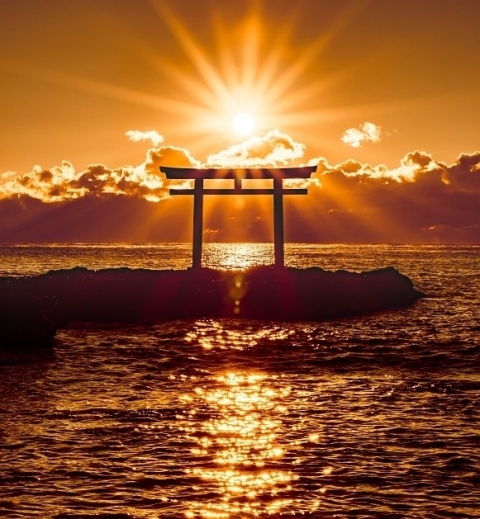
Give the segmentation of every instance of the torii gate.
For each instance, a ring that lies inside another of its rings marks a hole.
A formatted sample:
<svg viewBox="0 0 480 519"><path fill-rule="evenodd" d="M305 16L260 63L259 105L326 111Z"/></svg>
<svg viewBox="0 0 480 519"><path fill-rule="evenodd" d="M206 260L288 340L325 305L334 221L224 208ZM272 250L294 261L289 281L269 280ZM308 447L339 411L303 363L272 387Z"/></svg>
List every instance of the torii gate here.
<svg viewBox="0 0 480 519"><path fill-rule="evenodd" d="M170 195L193 195L194 199L193 224L193 241L192 264L194 268L201 268L203 233L203 195L273 195L274 231L274 262L276 267L284 267L284 238L283 215L283 195L299 195L308 194L308 188L283 188L283 179L306 179L317 170L317 166L282 168L244 168L222 169L212 168L208 169L167 167L161 165L160 170L170 179L194 180L194 189L180 189L170 188ZM243 179L273 179L273 188L242 188ZM234 179L234 188L204 188L204 179Z"/></svg>

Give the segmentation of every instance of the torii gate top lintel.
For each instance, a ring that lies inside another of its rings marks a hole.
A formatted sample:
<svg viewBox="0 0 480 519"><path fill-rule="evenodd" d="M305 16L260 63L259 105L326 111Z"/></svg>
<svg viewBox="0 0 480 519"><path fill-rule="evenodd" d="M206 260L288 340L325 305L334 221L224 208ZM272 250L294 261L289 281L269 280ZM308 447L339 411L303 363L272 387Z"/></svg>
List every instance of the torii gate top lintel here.
<svg viewBox="0 0 480 519"><path fill-rule="evenodd" d="M194 189L170 189L170 195L194 195L193 232L193 267L200 268L201 264L203 233L203 195L273 195L274 225L274 252L275 266L284 267L284 240L283 217L283 195L290 194L302 195L308 193L308 189L302 188L293 188L283 189L283 179L307 179L316 171L317 166L310 166L286 168L190 168L161 166L160 170L171 180L194 180ZM214 189L204 187L203 179L231 179L235 180L233 188ZM273 189L257 188L242 188L242 180L269 179L273 180Z"/></svg>
<svg viewBox="0 0 480 519"><path fill-rule="evenodd" d="M317 166L292 167L278 168L199 168L171 167L161 166L160 170L165 173L168 179L233 179L237 178L248 179L294 179L309 178L312 173L316 171Z"/></svg>

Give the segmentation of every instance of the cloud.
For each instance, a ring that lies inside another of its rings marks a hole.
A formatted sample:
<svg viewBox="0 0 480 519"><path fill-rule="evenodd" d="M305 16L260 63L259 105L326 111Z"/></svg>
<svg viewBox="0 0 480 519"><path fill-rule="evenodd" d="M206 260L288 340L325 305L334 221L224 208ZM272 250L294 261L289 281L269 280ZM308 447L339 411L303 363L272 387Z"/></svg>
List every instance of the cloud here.
<svg viewBox="0 0 480 519"><path fill-rule="evenodd" d="M380 142L382 133L382 129L378 126L373 123L369 122L365 122L357 128L351 128L345 131L341 139L345 143L353 147L360 147L362 143L367 142L371 142L375 143Z"/></svg>
<svg viewBox="0 0 480 519"><path fill-rule="evenodd" d="M190 238L191 221L188 217L191 203L190 197L178 197L166 199L159 204L153 204L142 198L112 195L104 195L100 197L87 197L55 203L46 204L39 200L24 196L19 198L0 201L0 240L4 242L25 243L37 243L60 242L68 243L91 242L159 242L163 241L188 242Z"/></svg>
<svg viewBox="0 0 480 519"><path fill-rule="evenodd" d="M160 175L159 169L161 165L176 167L193 167L198 168L202 166L201 162L196 159L185 149L172 146L162 146L164 147L150 149L147 151L146 160L141 167L148 173L154 176Z"/></svg>
<svg viewBox="0 0 480 519"><path fill-rule="evenodd" d="M333 166L329 165L327 160L323 157L309 160L308 165L317 165L316 175L312 178L320 179L323 173L339 172L346 177L359 177L364 182L374 179L380 182L385 182L394 181L398 183L419 181L420 177L431 172L430 179L441 172L445 172L450 167L443 163L435 161L431 155L426 152L416 150L405 155L400 161L400 165L396 168L390 169L384 164L373 166L367 163L363 164L353 159L349 159L342 163ZM442 175L442 183L446 181Z"/></svg>
<svg viewBox="0 0 480 519"><path fill-rule="evenodd" d="M471 192L473 191L480 194L480 152L477 152L469 154L464 153L460 155L455 163L449 167L443 170L442 179L444 183L464 192Z"/></svg>
<svg viewBox="0 0 480 519"><path fill-rule="evenodd" d="M206 164L209 167L275 167L286 164L302 157L304 153L305 145L296 142L289 136L277 130L272 130L262 137L258 137L254 136L243 142L218 153L208 157Z"/></svg>
<svg viewBox="0 0 480 519"><path fill-rule="evenodd" d="M164 137L154 130L147 131L131 130L124 134L131 140L135 142L145 141L149 141L155 146L157 146L164 141Z"/></svg>
<svg viewBox="0 0 480 519"><path fill-rule="evenodd" d="M1 179L7 179L13 177L14 177L18 174L16 172L12 171L7 171L0 174L0 176Z"/></svg>
<svg viewBox="0 0 480 519"><path fill-rule="evenodd" d="M61 165L46 169L36 165L31 172L9 180L0 186L0 199L24 196L40 200L45 203L53 203L82 198L87 196L100 197L104 195L120 195L143 198L149 201L159 201L169 195L168 190L169 183L159 169L160 165L191 167L200 167L200 162L193 158L187 150L171 146L165 146L158 148L152 148L147 151L145 162L138 166L127 166L111 169L101 164L91 164L83 171L77 172L69 161L63 161Z"/></svg>
<svg viewBox="0 0 480 519"><path fill-rule="evenodd" d="M405 155L397 168L390 169L381 164L375 166L351 160L332 166L324 157L309 162L319 165L314 176L320 182L310 188L311 199L304 209L298 207L305 221L318 221L318 228L309 234L312 240L329 241L392 243L479 243L480 214L477 209L480 195L480 152L460 155L454 163L448 164L437 161L428 153L416 150Z"/></svg>

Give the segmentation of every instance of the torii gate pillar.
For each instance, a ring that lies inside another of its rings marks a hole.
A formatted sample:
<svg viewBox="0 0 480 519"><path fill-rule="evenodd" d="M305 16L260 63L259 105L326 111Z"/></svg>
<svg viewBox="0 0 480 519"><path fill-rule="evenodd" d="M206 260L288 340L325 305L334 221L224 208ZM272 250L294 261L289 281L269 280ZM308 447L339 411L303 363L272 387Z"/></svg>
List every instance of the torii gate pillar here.
<svg viewBox="0 0 480 519"><path fill-rule="evenodd" d="M283 195L288 194L307 194L309 189L283 188L283 179L302 179L309 178L312 173L316 171L316 166L300 167L296 168L224 169L175 168L161 166L160 170L165 173L168 179L194 180L194 189L170 189L170 195L193 195L194 199L193 218L193 234L192 267L201 268L203 237L203 195L273 195L274 237L274 263L276 267L284 267L284 237L283 214ZM234 187L226 189L204 189L204 179L234 179ZM273 189L262 188L254 189L241 188L243 179L271 179L273 183Z"/></svg>
<svg viewBox="0 0 480 519"><path fill-rule="evenodd" d="M194 180L194 197L193 220L193 242L192 261L192 265L194 268L201 267L203 238L203 178Z"/></svg>
<svg viewBox="0 0 480 519"><path fill-rule="evenodd" d="M274 178L273 181L274 186L273 201L274 231L274 265L284 267L284 237L283 214L283 180L280 178Z"/></svg>

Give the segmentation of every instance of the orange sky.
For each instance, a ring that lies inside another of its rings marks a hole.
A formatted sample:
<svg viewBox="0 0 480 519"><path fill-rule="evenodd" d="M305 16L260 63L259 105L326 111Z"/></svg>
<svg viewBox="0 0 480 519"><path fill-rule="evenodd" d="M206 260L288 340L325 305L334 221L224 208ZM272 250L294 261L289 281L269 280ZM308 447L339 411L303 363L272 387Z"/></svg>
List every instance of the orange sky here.
<svg viewBox="0 0 480 519"><path fill-rule="evenodd" d="M480 3L476 0L365 0L349 1L311 0L205 1L175 0L1 0L0 5L0 111L3 131L0 146L0 241L164 240L189 239L189 200L169 199L165 179L158 174L158 165L227 165L244 161L251 165L320 163L310 195L287 203L286 214L287 241L349 241L480 242L480 149L478 125L480 118L480 44L478 33ZM211 235L249 240L268 238L270 202L233 204L229 199L213 203L207 227ZM241 137L232 130L232 119L236 112L250 112L257 122L253 136ZM122 204L131 211L130 224L116 227L111 214L123 213ZM225 220L251 222L235 237ZM68 214L69 228L63 228L52 213ZM183 221L175 229L162 223L164 218Z"/></svg>

